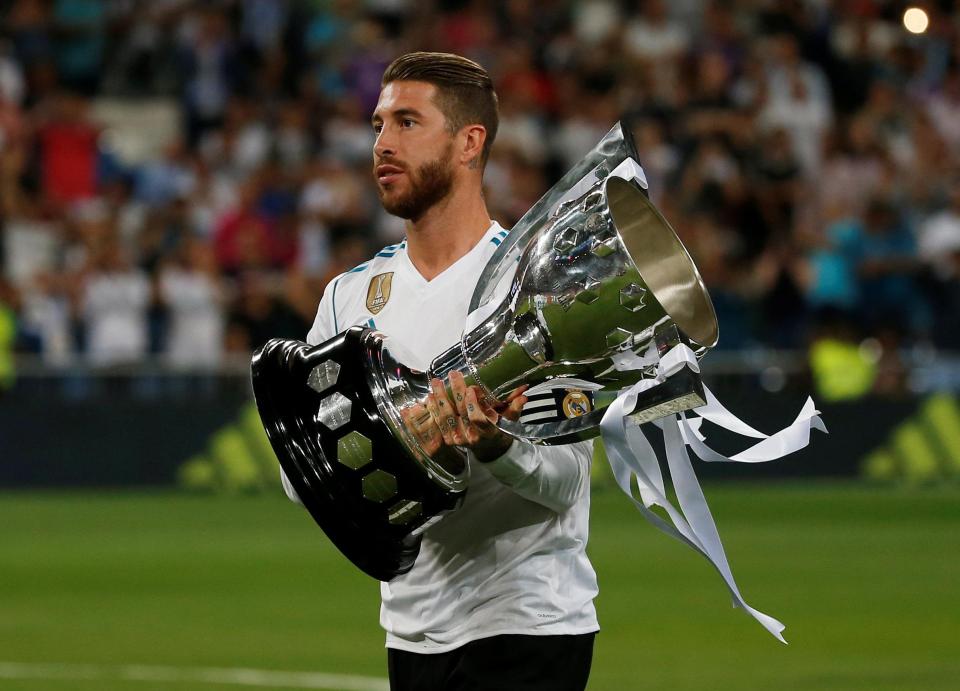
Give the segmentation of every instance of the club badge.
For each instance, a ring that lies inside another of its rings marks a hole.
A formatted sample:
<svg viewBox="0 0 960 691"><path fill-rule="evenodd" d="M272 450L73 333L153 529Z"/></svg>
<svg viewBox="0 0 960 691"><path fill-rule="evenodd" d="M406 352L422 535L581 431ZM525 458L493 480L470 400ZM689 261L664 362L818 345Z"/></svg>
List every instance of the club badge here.
<svg viewBox="0 0 960 691"><path fill-rule="evenodd" d="M585 415L591 412L591 402L589 396L582 391L578 390L572 390L567 393L562 402L563 412L567 419Z"/></svg>
<svg viewBox="0 0 960 691"><path fill-rule="evenodd" d="M371 280L368 290L366 300L366 307L374 315L378 314L388 302L391 293L392 279L395 272L388 272L374 276Z"/></svg>

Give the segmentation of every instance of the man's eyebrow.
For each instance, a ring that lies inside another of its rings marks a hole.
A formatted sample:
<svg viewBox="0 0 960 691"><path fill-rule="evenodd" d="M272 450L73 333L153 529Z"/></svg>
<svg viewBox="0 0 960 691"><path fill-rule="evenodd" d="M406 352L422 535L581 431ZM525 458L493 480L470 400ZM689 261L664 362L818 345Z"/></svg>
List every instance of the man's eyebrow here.
<svg viewBox="0 0 960 691"><path fill-rule="evenodd" d="M396 119L409 116L422 117L422 113L414 108L401 108L393 111L389 111L388 115ZM374 124L383 121L383 117L378 113L374 113L370 121Z"/></svg>

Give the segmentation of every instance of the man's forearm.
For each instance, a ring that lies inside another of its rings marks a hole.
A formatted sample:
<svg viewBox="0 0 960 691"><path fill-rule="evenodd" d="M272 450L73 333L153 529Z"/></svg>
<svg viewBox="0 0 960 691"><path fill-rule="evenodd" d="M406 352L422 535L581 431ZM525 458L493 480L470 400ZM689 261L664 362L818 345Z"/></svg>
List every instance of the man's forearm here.
<svg viewBox="0 0 960 691"><path fill-rule="evenodd" d="M592 455L592 444L588 442L559 446L538 446L516 438L503 455L484 464L494 477L524 498L547 507L559 514L571 507L589 487L589 478Z"/></svg>

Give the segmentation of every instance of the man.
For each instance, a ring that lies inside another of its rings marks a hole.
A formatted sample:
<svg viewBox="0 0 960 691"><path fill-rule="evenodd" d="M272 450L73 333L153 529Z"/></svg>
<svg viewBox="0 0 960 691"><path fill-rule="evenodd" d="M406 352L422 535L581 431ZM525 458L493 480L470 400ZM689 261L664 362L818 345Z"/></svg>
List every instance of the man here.
<svg viewBox="0 0 960 691"><path fill-rule="evenodd" d="M588 532L590 445L583 443L562 447L536 447L503 434L496 426L497 414L516 417L526 403L530 420L563 415L560 396L542 395L532 402L518 391L497 412L481 405L476 389L465 387L462 377L452 373L448 385L434 379L429 404L433 428L418 434L469 450L470 486L463 506L426 531L413 570L382 585L381 625L386 629L390 683L393 691L537 690L582 691L587 683L597 623L593 600L598 591L595 574L585 552ZM384 209L406 220L407 238L333 280L326 290L307 341L317 345L356 323L374 326L411 353L405 363L425 370L431 359L460 338L471 294L484 266L506 233L489 215L482 193L482 173L498 127L497 99L488 74L476 63L452 54L414 53L402 56L387 68L372 122L375 131L374 176Z"/></svg>

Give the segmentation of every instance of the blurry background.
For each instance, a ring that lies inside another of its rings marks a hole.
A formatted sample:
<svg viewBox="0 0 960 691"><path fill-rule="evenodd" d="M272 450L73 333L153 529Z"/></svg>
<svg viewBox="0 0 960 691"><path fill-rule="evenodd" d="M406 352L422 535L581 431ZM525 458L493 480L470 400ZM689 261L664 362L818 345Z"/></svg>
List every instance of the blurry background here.
<svg viewBox="0 0 960 691"><path fill-rule="evenodd" d="M766 468L697 467L712 482L720 526L745 591L801 632L793 650L774 649L747 619L716 606L724 596L703 565L651 530L605 487L605 465L597 464L592 553L601 575L603 622L593 689L631 689L639 675L656 688L952 688L960 669L947 647L960 619L956 580L959 540L960 391L960 3L847 0L442 1L382 0L7 0L0 2L0 657L1 688L143 688L145 678L193 689L237 682L196 670L240 666L384 676L374 585L348 569L305 516L278 497L276 465L249 400L250 352L271 337L304 338L327 281L403 236L402 224L381 212L371 180L372 111L385 65L406 50L444 50L467 55L490 69L501 100L501 126L486 175L490 212L509 227L620 118L633 130L654 199L695 257L719 313L721 342L703 363L710 386L741 417L768 433L786 424L812 392L832 433L801 454ZM261 685L279 688L377 688L376 682L260 676ZM686 640L704 668L691 668L676 649Z"/></svg>

